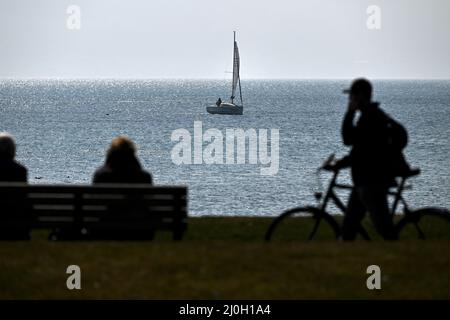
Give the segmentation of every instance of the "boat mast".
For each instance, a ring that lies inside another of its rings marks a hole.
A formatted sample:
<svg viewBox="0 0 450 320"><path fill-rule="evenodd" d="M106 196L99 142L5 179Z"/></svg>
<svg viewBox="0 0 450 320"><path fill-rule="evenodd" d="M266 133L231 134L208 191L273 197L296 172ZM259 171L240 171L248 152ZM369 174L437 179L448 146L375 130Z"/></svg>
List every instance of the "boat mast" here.
<svg viewBox="0 0 450 320"><path fill-rule="evenodd" d="M236 31L233 31L234 35L233 46L233 70L232 83L232 87L231 102L233 105L234 97L234 84L235 70L234 66L235 62L235 47L236 35Z"/></svg>

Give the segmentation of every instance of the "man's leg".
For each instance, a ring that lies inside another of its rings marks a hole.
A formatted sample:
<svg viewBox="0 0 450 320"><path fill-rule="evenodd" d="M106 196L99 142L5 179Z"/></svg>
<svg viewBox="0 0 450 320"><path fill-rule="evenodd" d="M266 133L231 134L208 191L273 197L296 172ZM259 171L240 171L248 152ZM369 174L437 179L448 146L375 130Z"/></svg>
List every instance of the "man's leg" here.
<svg viewBox="0 0 450 320"><path fill-rule="evenodd" d="M383 236L384 240L395 240L398 238L397 233L393 224L392 218L389 211L387 195L388 189L383 186L369 186L360 188L360 198L370 215L372 221L378 233Z"/></svg>
<svg viewBox="0 0 450 320"><path fill-rule="evenodd" d="M365 209L361 201L357 187L355 187L351 193L348 203L347 210L344 217L342 227L342 240L353 240L355 239L360 226L361 221L363 218L365 213Z"/></svg>

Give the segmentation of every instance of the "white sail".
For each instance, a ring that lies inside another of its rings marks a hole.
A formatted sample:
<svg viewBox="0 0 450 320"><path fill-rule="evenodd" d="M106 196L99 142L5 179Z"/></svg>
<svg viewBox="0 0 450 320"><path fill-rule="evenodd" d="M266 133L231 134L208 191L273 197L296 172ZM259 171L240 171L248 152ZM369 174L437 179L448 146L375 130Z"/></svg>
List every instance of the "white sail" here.
<svg viewBox="0 0 450 320"><path fill-rule="evenodd" d="M240 60L238 47L236 41L234 41L234 45L233 64L233 72L232 89L232 93L231 98L232 104L235 97L236 90L238 86L239 80L239 79Z"/></svg>

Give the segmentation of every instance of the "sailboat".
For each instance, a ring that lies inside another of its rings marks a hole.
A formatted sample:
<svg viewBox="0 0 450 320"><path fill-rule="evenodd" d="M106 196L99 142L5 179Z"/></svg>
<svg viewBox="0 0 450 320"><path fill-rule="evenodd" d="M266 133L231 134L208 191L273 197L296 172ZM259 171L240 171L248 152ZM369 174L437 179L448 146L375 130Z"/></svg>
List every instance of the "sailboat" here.
<svg viewBox="0 0 450 320"><path fill-rule="evenodd" d="M217 101L215 106L207 106L206 108L208 113L214 114L243 115L243 105L241 88L240 77L239 70L240 72L240 61L239 52L236 40L236 33L234 30L234 39L233 62L233 69L232 88L230 102L222 102L220 99ZM237 89L239 89L240 105L239 105L234 102Z"/></svg>

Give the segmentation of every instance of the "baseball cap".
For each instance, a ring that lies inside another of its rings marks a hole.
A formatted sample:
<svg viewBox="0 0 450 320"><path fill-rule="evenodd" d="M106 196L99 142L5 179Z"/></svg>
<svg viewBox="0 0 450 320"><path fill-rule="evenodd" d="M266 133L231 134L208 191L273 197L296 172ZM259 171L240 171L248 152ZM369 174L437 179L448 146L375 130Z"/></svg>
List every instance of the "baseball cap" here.
<svg viewBox="0 0 450 320"><path fill-rule="evenodd" d="M372 91L372 86L370 82L366 79L362 78L358 78L353 81L351 87L347 89L343 90L343 93L347 94L364 93L368 95L371 95Z"/></svg>

